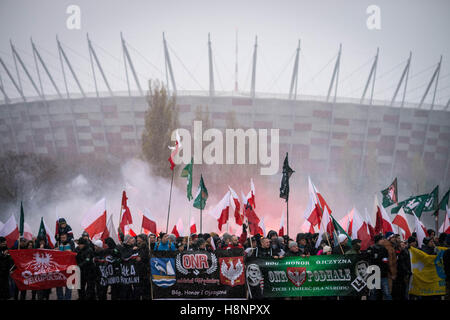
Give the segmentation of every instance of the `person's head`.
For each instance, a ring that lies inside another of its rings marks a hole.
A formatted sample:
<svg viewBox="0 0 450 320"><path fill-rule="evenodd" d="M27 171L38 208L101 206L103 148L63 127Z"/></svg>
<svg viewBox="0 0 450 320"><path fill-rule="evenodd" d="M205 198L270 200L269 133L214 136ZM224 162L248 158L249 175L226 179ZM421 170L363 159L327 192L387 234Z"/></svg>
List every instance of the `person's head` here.
<svg viewBox="0 0 450 320"><path fill-rule="evenodd" d="M268 249L270 246L270 240L267 238L265 237L260 240L261 244L261 247L265 249Z"/></svg>
<svg viewBox="0 0 450 320"><path fill-rule="evenodd" d="M231 238L232 238L230 234L226 233L224 233L222 237L223 241L221 242L226 246L228 246L230 244L231 240Z"/></svg>
<svg viewBox="0 0 450 320"><path fill-rule="evenodd" d="M361 248L361 240L359 239L353 239L351 242L352 248L357 251L359 251Z"/></svg>
<svg viewBox="0 0 450 320"><path fill-rule="evenodd" d="M1 236L0 239L0 249L3 249L7 248L7 241L5 237Z"/></svg>
<svg viewBox="0 0 450 320"><path fill-rule="evenodd" d="M102 240L98 239L93 242L95 251L98 252L102 250L103 250L103 244Z"/></svg>
<svg viewBox="0 0 450 320"><path fill-rule="evenodd" d="M434 238L435 236L435 231L433 229L429 229L428 228L427 233L430 238Z"/></svg>
<svg viewBox="0 0 450 320"><path fill-rule="evenodd" d="M161 233L163 234L160 234L161 239L161 243L164 244L168 243L169 237L170 236L166 233Z"/></svg>
<svg viewBox="0 0 450 320"><path fill-rule="evenodd" d="M271 240L272 242L276 242L278 238L277 232L273 230L270 230L268 233L267 238Z"/></svg>
<svg viewBox="0 0 450 320"><path fill-rule="evenodd" d="M64 218L60 218L58 221L60 229L61 228L65 228L67 225L66 220Z"/></svg>
<svg viewBox="0 0 450 320"><path fill-rule="evenodd" d="M89 236L88 232L84 231L83 230L82 237L83 238L87 240L89 240Z"/></svg>
<svg viewBox="0 0 450 320"><path fill-rule="evenodd" d="M33 241L29 240L27 243L27 246L25 246L29 249L33 249L34 248L34 244Z"/></svg>
<svg viewBox="0 0 450 320"><path fill-rule="evenodd" d="M83 237L80 237L78 240L78 247L81 249L79 250L83 250L88 244L88 241Z"/></svg>
<svg viewBox="0 0 450 320"><path fill-rule="evenodd" d="M137 245L139 246L143 246L147 244L147 236L144 234L139 234L136 239Z"/></svg>
<svg viewBox="0 0 450 320"><path fill-rule="evenodd" d="M199 238L197 241L197 246L199 250L203 250L206 249L206 245L207 245L206 241L202 238Z"/></svg>
<svg viewBox="0 0 450 320"><path fill-rule="evenodd" d="M239 244L239 240L237 236L233 235L231 238L231 243L233 246L237 246Z"/></svg>
<svg viewBox="0 0 450 320"><path fill-rule="evenodd" d="M63 243L67 242L68 236L67 238L67 233L62 233L59 235L61 243Z"/></svg>
<svg viewBox="0 0 450 320"><path fill-rule="evenodd" d="M400 235L398 234L395 234L391 235L388 239L394 246L398 245L400 241Z"/></svg>
<svg viewBox="0 0 450 320"><path fill-rule="evenodd" d="M109 237L105 239L105 245L108 247L106 248L112 249L116 248L116 244L114 240L110 237Z"/></svg>
<svg viewBox="0 0 450 320"><path fill-rule="evenodd" d="M423 239L423 244L428 247L435 247L434 241L433 238L429 237L427 237Z"/></svg>
<svg viewBox="0 0 450 320"><path fill-rule="evenodd" d="M403 250L403 249L407 248L407 242L405 241L400 241L399 244L400 249Z"/></svg>
<svg viewBox="0 0 450 320"><path fill-rule="evenodd" d="M156 242L156 235L152 233L150 233L149 236L149 241L152 245L153 244Z"/></svg>
<svg viewBox="0 0 450 320"><path fill-rule="evenodd" d="M297 242L293 241L290 241L288 244L288 246L290 251L295 253L299 251L298 245Z"/></svg>
<svg viewBox="0 0 450 320"><path fill-rule="evenodd" d="M408 246L417 248L418 244L417 245L417 241L415 237L412 236L408 238L407 242Z"/></svg>
<svg viewBox="0 0 450 320"><path fill-rule="evenodd" d="M339 242L341 246L343 246L347 245L348 240L347 236L343 234L339 234L338 239Z"/></svg>
<svg viewBox="0 0 450 320"><path fill-rule="evenodd" d="M445 244L447 235L446 233L441 233L438 238L438 243L441 244Z"/></svg>
<svg viewBox="0 0 450 320"><path fill-rule="evenodd" d="M180 250L180 252L185 250L185 246L182 242L178 242L180 243L177 243L176 247L179 252Z"/></svg>
<svg viewBox="0 0 450 320"><path fill-rule="evenodd" d="M300 233L298 234L297 235L297 239L296 239L299 246L305 246L306 244L306 237L304 233Z"/></svg>
<svg viewBox="0 0 450 320"><path fill-rule="evenodd" d="M323 254L330 255L332 252L332 250L330 246L326 245L323 247Z"/></svg>
<svg viewBox="0 0 450 320"><path fill-rule="evenodd" d="M136 241L135 238L130 235L125 235L123 243L127 245L131 246L135 245Z"/></svg>
<svg viewBox="0 0 450 320"><path fill-rule="evenodd" d="M375 244L379 244L379 242L383 240L383 236L380 234L378 234L374 236L374 242Z"/></svg>

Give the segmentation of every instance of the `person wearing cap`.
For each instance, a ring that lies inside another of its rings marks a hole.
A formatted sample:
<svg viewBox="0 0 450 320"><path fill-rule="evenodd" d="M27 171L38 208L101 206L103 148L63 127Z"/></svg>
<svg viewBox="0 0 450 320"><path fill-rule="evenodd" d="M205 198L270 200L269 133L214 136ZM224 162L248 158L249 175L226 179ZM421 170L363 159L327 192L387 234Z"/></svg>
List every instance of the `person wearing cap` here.
<svg viewBox="0 0 450 320"><path fill-rule="evenodd" d="M80 269L80 289L78 289L79 295L79 300L91 300L95 299L95 283L96 277L94 261L94 252L91 248L88 241L82 237L78 239L78 246L75 250L77 254L76 259L78 265Z"/></svg>
<svg viewBox="0 0 450 320"><path fill-rule="evenodd" d="M389 242L380 234L374 235L374 245L370 246L367 250L367 254L371 265L377 265L380 269L380 278L381 289L370 289L368 300L392 300L391 291L389 285L389 255L388 251L385 246L384 242Z"/></svg>
<svg viewBox="0 0 450 320"><path fill-rule="evenodd" d="M351 249L345 252L345 254L360 254L361 244L362 241L359 239L353 239L351 242Z"/></svg>
<svg viewBox="0 0 450 320"><path fill-rule="evenodd" d="M352 248L348 245L348 239L346 235L344 234L339 234L338 237L338 245L334 246L332 250L332 254L335 255L341 255L346 254L344 253L348 251Z"/></svg>
<svg viewBox="0 0 450 320"><path fill-rule="evenodd" d="M65 219L63 218L59 218L58 221L58 230L56 230L55 239L56 241L60 241L59 240L60 235L64 233L67 234L68 241L73 240L74 238L73 232L71 227L67 223Z"/></svg>

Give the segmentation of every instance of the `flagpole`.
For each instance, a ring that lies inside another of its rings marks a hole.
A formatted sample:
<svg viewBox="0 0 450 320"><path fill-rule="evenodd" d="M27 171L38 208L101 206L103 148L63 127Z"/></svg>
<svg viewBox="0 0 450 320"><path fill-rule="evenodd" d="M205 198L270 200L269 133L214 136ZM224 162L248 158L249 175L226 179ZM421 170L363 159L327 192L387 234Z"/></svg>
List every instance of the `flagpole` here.
<svg viewBox="0 0 450 320"><path fill-rule="evenodd" d="M288 205L288 199L286 199L286 206L287 204L286 209L287 210L286 217L287 231L287 235L289 238L289 220Z"/></svg>
<svg viewBox="0 0 450 320"><path fill-rule="evenodd" d="M191 215L191 211L190 200L189 203L189 224L188 222L189 231L187 245L187 250L189 250L190 240L191 231L190 230Z"/></svg>
<svg viewBox="0 0 450 320"><path fill-rule="evenodd" d="M202 209L200 205L200 232L202 235Z"/></svg>
<svg viewBox="0 0 450 320"><path fill-rule="evenodd" d="M173 182L174 170L172 170L171 179L170 191L169 196L168 212L167 216L166 233L168 233L169 221L170 210L171 198Z"/></svg>

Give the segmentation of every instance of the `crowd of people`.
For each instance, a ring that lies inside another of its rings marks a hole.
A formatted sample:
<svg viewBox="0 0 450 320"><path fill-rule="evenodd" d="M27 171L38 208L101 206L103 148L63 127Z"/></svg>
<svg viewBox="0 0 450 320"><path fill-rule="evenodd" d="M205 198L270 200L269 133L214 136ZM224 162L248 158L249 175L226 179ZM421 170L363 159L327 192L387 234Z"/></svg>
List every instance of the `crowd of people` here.
<svg viewBox="0 0 450 320"><path fill-rule="evenodd" d="M240 237L226 233L221 236L215 233L193 234L187 237L180 237L162 232L158 235L152 234L124 235L119 228L119 244L110 237L103 240L91 240L88 233L84 231L79 239L75 239L71 228L64 219L60 219L56 237L55 250L76 252L76 260L81 272L81 286L78 290L78 300L145 300L150 299L150 257L156 251L215 250L242 249L246 257L283 259L285 257L307 257L317 255L344 255L353 254L364 255L370 263L379 266L381 273L381 289L370 291L367 298L390 300L420 299L408 294L409 285L412 274L409 247L415 247L428 254L436 254L436 246L450 248L450 235L443 233L438 236L435 231L430 229L420 248L415 234L405 240L401 240L400 235L391 232L376 235L367 250L361 251L361 240L355 238L349 243L347 236L343 234L336 236L324 233L319 241L319 234L298 233L293 240L288 235L280 236L273 229L265 236L258 234L251 237L244 223ZM50 249L47 238L41 236L33 240L19 239L12 248L7 247L6 239L0 236L0 300L14 299L25 300L28 292L18 290L10 275L15 265L8 251L10 249L28 249L37 248ZM129 287L116 284L105 286L100 284L100 275L98 266L107 263L113 263L134 258L140 283ZM450 299L449 289L450 285L450 249L444 252L444 268L446 276L446 299ZM51 289L31 291L31 300L50 300ZM58 287L56 291L57 300L72 300L73 289Z"/></svg>

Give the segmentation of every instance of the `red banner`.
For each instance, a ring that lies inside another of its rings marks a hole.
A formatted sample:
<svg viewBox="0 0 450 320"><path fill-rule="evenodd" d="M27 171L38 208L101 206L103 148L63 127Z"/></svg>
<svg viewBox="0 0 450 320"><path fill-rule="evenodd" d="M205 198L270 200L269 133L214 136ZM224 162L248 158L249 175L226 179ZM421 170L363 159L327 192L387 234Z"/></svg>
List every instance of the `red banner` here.
<svg viewBox="0 0 450 320"><path fill-rule="evenodd" d="M67 268L72 265L76 265L76 253L67 251L62 251L43 249L22 249L18 250L10 250L9 252L14 262L16 267L11 276L14 280L19 290L40 290L66 286L66 280L71 275L67 273Z"/></svg>

